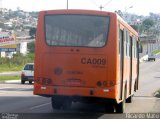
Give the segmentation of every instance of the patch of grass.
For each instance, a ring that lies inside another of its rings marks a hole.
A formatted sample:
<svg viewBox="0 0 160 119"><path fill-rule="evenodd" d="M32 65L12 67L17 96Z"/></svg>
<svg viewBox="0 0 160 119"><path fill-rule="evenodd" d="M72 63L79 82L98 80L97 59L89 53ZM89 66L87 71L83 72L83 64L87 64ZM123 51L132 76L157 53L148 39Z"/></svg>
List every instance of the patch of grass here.
<svg viewBox="0 0 160 119"><path fill-rule="evenodd" d="M26 63L30 63L34 62L34 53L30 53L25 56L21 55L23 54L18 53L16 54L15 55L14 53L13 58L9 59L10 58L0 58L0 72L15 71L21 71L24 66Z"/></svg>
<svg viewBox="0 0 160 119"><path fill-rule="evenodd" d="M160 54L160 49L158 50L156 50L151 53L155 54Z"/></svg>
<svg viewBox="0 0 160 119"><path fill-rule="evenodd" d="M10 64L12 65L4 64L0 64L0 72L14 71L21 71L24 66L25 65Z"/></svg>
<svg viewBox="0 0 160 119"><path fill-rule="evenodd" d="M19 80L20 78L20 76L0 76L0 81L11 80Z"/></svg>

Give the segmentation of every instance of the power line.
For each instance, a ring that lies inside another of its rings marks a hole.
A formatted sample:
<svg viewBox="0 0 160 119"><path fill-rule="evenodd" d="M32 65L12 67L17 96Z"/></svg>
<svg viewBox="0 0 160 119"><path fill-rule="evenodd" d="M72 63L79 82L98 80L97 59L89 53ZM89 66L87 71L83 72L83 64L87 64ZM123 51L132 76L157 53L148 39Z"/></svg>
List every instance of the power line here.
<svg viewBox="0 0 160 119"><path fill-rule="evenodd" d="M102 6L104 7L109 4L112 0L109 1L105 4Z"/></svg>
<svg viewBox="0 0 160 119"><path fill-rule="evenodd" d="M91 0L90 0L95 6L99 7L99 6L95 1Z"/></svg>

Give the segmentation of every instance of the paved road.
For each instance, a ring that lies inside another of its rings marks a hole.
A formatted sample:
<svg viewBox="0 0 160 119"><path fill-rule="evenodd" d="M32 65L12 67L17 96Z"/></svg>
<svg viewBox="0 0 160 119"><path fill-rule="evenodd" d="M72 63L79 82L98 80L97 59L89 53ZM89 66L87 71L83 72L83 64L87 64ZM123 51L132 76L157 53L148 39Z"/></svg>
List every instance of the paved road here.
<svg viewBox="0 0 160 119"><path fill-rule="evenodd" d="M57 118L68 118L68 119L72 117L72 119L79 117L80 118L86 118L115 119L119 118L121 119L125 118L126 114L120 115L115 114L109 115L104 114L104 105L90 104L74 103L71 109L69 110L63 110L59 111L55 110L52 110L50 102L50 98L46 98L33 95L33 85L31 85L27 84L23 85L18 82L2 84L0 84L0 112L22 113L40 113L42 118L52 113L56 114ZM160 60L156 60L155 62L145 62L140 64L140 86L139 91L135 93L135 95L133 99L133 103L130 104L126 104L126 113L134 113L132 112L141 113L148 113L155 112L160 113L160 98L157 98L153 96L155 91L159 89L160 87ZM85 112L92 113L92 115L88 114Z"/></svg>
<svg viewBox="0 0 160 119"><path fill-rule="evenodd" d="M19 75L20 76L21 75L21 71L12 71L10 72L2 72L1 71L0 76L15 76Z"/></svg>

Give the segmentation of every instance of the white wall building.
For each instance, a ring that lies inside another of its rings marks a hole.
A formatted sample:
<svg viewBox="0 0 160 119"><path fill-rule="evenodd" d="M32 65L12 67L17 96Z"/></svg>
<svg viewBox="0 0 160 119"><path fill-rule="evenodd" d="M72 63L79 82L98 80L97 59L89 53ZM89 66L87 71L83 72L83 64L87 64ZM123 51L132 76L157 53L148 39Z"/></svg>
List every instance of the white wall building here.
<svg viewBox="0 0 160 119"><path fill-rule="evenodd" d="M21 42L20 45L20 53L24 55L28 54L27 53L27 42Z"/></svg>

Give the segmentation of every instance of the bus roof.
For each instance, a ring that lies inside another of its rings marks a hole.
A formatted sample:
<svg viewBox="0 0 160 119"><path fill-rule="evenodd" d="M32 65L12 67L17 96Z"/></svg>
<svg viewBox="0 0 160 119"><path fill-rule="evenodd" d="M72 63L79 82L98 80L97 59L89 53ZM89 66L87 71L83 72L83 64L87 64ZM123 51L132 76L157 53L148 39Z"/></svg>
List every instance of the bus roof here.
<svg viewBox="0 0 160 119"><path fill-rule="evenodd" d="M96 15L105 15L103 16L108 15L116 15L116 13L112 12L103 11L93 10L87 10L73 9L68 9L70 10L65 9L62 9L58 10L50 10L40 11L40 14L44 14L42 13L47 14L89 14L93 15L91 14Z"/></svg>

